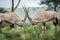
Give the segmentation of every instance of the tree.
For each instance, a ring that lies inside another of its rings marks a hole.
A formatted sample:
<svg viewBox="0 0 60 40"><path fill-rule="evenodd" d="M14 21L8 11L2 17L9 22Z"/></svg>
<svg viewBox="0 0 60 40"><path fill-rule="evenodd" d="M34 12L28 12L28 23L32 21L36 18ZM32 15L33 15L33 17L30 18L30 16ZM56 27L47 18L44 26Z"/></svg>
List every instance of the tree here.
<svg viewBox="0 0 60 40"><path fill-rule="evenodd" d="M18 6L21 0L19 0L16 6L15 7L14 9L14 0L12 0L12 6L11 11L13 12Z"/></svg>
<svg viewBox="0 0 60 40"><path fill-rule="evenodd" d="M49 6L55 10L53 11L57 11L58 4L59 6L60 4L60 0L41 0L41 3L38 4L45 4ZM53 6L52 7L52 5L53 5Z"/></svg>

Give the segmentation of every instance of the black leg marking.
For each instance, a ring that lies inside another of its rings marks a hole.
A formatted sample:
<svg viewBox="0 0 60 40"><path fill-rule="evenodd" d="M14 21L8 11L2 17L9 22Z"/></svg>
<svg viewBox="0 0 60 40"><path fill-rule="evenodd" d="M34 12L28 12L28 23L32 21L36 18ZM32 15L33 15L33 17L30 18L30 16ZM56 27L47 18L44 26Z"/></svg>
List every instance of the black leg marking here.
<svg viewBox="0 0 60 40"><path fill-rule="evenodd" d="M14 24L12 24L10 25L11 29L14 28Z"/></svg>
<svg viewBox="0 0 60 40"><path fill-rule="evenodd" d="M14 28L14 24L12 24L12 23L5 20L6 23L9 23L11 28Z"/></svg>
<svg viewBox="0 0 60 40"><path fill-rule="evenodd" d="M43 25L46 26L44 21Z"/></svg>
<svg viewBox="0 0 60 40"><path fill-rule="evenodd" d="M56 26L58 23L58 19L56 17L54 21L53 19L53 24Z"/></svg>
<svg viewBox="0 0 60 40"><path fill-rule="evenodd" d="M1 25L3 21L1 21L0 24Z"/></svg>
<svg viewBox="0 0 60 40"><path fill-rule="evenodd" d="M55 26L55 33L57 30L58 19L56 17L54 21L53 19L53 23Z"/></svg>

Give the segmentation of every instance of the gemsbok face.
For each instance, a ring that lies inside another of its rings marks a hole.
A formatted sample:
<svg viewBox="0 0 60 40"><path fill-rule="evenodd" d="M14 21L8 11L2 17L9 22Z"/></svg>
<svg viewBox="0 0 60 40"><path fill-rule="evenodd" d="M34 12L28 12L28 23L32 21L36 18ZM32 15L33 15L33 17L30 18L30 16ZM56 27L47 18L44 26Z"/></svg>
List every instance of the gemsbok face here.
<svg viewBox="0 0 60 40"><path fill-rule="evenodd" d="M31 18L33 19L31 19L33 24L31 25L35 25L40 22L42 23L44 27L42 27L42 30L45 26L46 29L46 27L45 23L51 20L52 20L54 25L56 26L58 23L57 12L53 11L38 11L34 17Z"/></svg>
<svg viewBox="0 0 60 40"><path fill-rule="evenodd" d="M23 25L23 20L19 19L15 22L18 26L22 27Z"/></svg>
<svg viewBox="0 0 60 40"><path fill-rule="evenodd" d="M15 12L11 12L7 13L4 14L2 12L0 15L0 26L2 22L5 22L9 23L11 28L15 27L14 26L14 24L16 24L20 26L21 28L23 24L23 22L21 18L20 18L15 14L13 13Z"/></svg>

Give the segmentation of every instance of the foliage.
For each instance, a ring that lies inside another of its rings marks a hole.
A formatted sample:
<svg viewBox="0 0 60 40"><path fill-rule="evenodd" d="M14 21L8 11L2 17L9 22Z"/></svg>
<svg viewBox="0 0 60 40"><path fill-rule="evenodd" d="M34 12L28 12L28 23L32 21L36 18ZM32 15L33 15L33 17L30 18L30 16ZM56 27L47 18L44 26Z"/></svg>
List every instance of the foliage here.
<svg viewBox="0 0 60 40"><path fill-rule="evenodd" d="M49 28L47 29L45 35L43 32L42 34L42 29L41 28L42 24L40 23L36 25L38 26L35 27L28 23L25 23L22 28L18 28L18 26L16 24L13 31L9 26L9 24L8 24L4 22L4 24L3 22L1 26L0 24L0 32L1 30L0 35L0 40L59 40L60 38L60 27L58 25L58 30L56 34L54 31L54 25L51 23L46 23L46 26Z"/></svg>
<svg viewBox="0 0 60 40"><path fill-rule="evenodd" d="M41 3L38 4L44 4L48 5L49 8L49 6L54 9L54 11L57 11L58 5L60 5L60 0L41 0ZM52 5L53 5L53 6L52 7Z"/></svg>
<svg viewBox="0 0 60 40"><path fill-rule="evenodd" d="M3 8L0 8L0 13L2 13L9 12Z"/></svg>

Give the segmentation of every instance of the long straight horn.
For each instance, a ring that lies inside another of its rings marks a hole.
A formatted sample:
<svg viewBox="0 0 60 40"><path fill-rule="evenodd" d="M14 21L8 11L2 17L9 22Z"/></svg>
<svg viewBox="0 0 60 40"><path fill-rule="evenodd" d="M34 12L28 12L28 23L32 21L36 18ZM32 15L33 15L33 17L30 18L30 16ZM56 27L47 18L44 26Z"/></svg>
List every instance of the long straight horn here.
<svg viewBox="0 0 60 40"><path fill-rule="evenodd" d="M19 0L16 6L15 7L14 9L14 0L12 0L12 7L11 11L13 12L18 6L21 0Z"/></svg>
<svg viewBox="0 0 60 40"><path fill-rule="evenodd" d="M14 7L14 0L12 0L12 5L11 10L13 13Z"/></svg>
<svg viewBox="0 0 60 40"><path fill-rule="evenodd" d="M17 4L14 9L15 10L18 6L21 1L22 0L19 0Z"/></svg>
<svg viewBox="0 0 60 40"><path fill-rule="evenodd" d="M30 22L32 25L32 20L30 18L28 13L29 13L30 6L27 10L26 6L23 7L25 14L24 22L25 21L27 17Z"/></svg>

